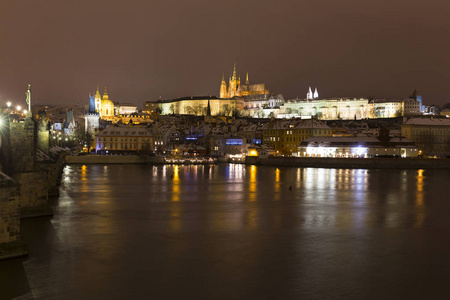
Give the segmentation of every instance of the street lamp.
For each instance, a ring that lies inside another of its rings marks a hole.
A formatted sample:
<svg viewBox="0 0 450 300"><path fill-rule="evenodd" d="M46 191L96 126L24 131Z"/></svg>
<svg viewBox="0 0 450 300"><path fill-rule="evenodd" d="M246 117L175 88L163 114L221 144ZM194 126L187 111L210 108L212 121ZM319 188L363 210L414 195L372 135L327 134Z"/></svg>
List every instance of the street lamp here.
<svg viewBox="0 0 450 300"><path fill-rule="evenodd" d="M11 106L11 102L9 100L7 103L7 107L10 108Z"/></svg>
<svg viewBox="0 0 450 300"><path fill-rule="evenodd" d="M21 106L20 105L15 108L19 111L21 110Z"/></svg>

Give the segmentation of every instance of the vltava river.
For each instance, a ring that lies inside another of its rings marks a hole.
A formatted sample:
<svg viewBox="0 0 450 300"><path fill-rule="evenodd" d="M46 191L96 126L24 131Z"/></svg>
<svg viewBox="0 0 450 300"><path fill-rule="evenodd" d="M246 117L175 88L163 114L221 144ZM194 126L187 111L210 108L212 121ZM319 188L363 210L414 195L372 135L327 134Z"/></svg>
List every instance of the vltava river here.
<svg viewBox="0 0 450 300"><path fill-rule="evenodd" d="M168 166L112 165L69 166L65 168L59 198L55 203L55 217L22 220L22 238L30 246L29 258L0 262L0 298L37 299L326 299L426 299L448 297L450 293L450 170L369 170L298 168L282 168L226 164L211 166Z"/></svg>

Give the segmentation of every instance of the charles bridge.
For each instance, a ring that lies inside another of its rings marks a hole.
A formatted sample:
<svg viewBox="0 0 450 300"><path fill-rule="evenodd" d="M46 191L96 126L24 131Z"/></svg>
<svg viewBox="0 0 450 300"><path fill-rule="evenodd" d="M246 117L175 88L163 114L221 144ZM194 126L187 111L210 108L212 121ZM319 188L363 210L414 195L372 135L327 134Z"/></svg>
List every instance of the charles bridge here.
<svg viewBox="0 0 450 300"><path fill-rule="evenodd" d="M59 190L59 184L64 164L64 153L54 156L49 153L49 134L46 123L37 123L29 109L24 120L10 120L10 115L7 111L0 114L0 260L10 258L27 255L27 248L20 239L20 220L26 218L52 215L53 211L49 203L49 197L58 196ZM27 103L30 108L30 88L27 93Z"/></svg>

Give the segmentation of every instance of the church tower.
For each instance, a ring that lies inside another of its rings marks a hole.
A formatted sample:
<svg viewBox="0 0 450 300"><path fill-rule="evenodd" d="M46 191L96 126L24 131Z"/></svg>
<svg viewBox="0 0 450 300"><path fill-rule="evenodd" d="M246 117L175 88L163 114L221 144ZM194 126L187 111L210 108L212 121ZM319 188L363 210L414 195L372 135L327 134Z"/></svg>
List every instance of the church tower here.
<svg viewBox="0 0 450 300"><path fill-rule="evenodd" d="M222 80L220 88L220 98L228 98L227 87L227 85L224 78L224 73L222 79Z"/></svg>
<svg viewBox="0 0 450 300"><path fill-rule="evenodd" d="M96 133L98 132L100 126L99 122L100 118L100 114L97 110L97 103L96 99L97 95L93 96L89 93L89 102L87 111L85 113L85 132L89 133L90 134L92 138L94 138ZM92 139L91 144L89 148L95 148L95 139ZM97 88L97 92L99 95L98 86Z"/></svg>
<svg viewBox="0 0 450 300"><path fill-rule="evenodd" d="M99 92L99 88L97 84L97 89L96 93L94 97L95 103L95 112L99 113L101 117L101 100L102 100L101 96Z"/></svg>

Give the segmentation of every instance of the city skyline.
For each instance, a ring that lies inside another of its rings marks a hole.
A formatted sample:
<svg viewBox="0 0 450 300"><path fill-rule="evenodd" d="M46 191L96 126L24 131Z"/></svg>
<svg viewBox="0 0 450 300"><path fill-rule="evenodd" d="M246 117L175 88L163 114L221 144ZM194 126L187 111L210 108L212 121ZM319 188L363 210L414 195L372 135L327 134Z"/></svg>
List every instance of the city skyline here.
<svg viewBox="0 0 450 300"><path fill-rule="evenodd" d="M318 87L321 97L352 97L405 98L416 88L427 104L445 105L448 101L445 88L450 76L450 59L447 54L449 43L443 36L450 32L450 22L444 17L450 8L449 2L433 1L424 4L419 1L381 1L362 3L349 0L337 3L332 1L271 3L229 1L219 10L216 5L200 1L160 3L135 2L126 7L110 3L106 6L98 1L81 1L73 4L48 1L45 5L31 1L9 1L0 13L0 37L2 44L0 51L0 101L24 101L24 90L29 82L33 87L33 96L37 104L54 104L85 103L89 92L94 92L95 85L107 86L114 100L141 105L144 101L200 95L219 95L219 84L223 73L227 76L231 75L234 61L242 77L249 71L251 82L265 82L273 93L282 93L286 99L299 97L303 98L309 86Z"/></svg>

